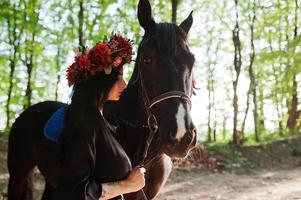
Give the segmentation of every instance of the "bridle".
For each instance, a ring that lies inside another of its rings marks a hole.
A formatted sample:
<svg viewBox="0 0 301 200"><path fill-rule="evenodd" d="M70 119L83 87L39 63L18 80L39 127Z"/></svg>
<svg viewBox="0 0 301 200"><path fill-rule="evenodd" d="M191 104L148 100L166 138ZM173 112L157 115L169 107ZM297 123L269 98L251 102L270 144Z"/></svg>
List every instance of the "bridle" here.
<svg viewBox="0 0 301 200"><path fill-rule="evenodd" d="M151 99L150 98L145 87L141 70L139 70L139 77L138 77L140 81L140 94L142 97L147 116L147 121L149 132L148 139L147 137L145 148L143 152L142 160L140 164L141 166L145 164L145 162L148 152L149 147L152 141L154 136L157 132L159 127L158 126L157 119L151 110L155 105L159 103L170 99L177 98L186 101L190 110L192 105L190 97L188 95L181 91L171 91L163 93Z"/></svg>
<svg viewBox="0 0 301 200"><path fill-rule="evenodd" d="M140 161L140 166L144 166L146 163L146 159L148 155L148 153L149 147L154 137L154 136L157 132L159 127L158 126L157 119L151 110L155 105L160 103L161 102L171 99L176 98L183 100L188 104L190 110L191 108L191 100L189 96L183 92L181 91L170 91L163 93L158 96L151 98L150 97L145 87L141 70L138 69L138 77L140 84L140 92L139 92L142 97L147 116L147 121L149 132L145 145L141 162ZM148 199L145 194L143 189L141 189L141 191L143 195L144 200L148 200ZM148 162L152 161L157 155L147 161Z"/></svg>

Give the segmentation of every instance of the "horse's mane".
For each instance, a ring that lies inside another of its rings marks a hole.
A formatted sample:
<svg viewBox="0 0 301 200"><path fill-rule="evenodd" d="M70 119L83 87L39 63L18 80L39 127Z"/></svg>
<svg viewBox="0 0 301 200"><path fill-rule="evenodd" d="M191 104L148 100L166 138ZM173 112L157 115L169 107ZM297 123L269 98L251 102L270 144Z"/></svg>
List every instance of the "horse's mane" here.
<svg viewBox="0 0 301 200"><path fill-rule="evenodd" d="M140 50L142 46L146 43L150 42L152 47L157 51L158 55L162 61L167 65L165 66L174 66L174 59L177 55L179 50L179 47L181 47L181 42L182 40L186 41L187 40L187 36L185 32L180 28L176 25L171 23L158 23L156 25L154 34L146 34L143 38L139 45L135 64L133 74L129 82L129 86L133 84L137 81L138 77L138 60L140 56Z"/></svg>
<svg viewBox="0 0 301 200"><path fill-rule="evenodd" d="M174 59L178 54L181 47L182 42L181 41L185 40L186 42L186 35L183 30L178 27L177 25L170 23L159 23L161 24L157 24L156 35L156 45L158 53L158 54L163 62L164 62L169 65L167 66L173 65L174 61Z"/></svg>

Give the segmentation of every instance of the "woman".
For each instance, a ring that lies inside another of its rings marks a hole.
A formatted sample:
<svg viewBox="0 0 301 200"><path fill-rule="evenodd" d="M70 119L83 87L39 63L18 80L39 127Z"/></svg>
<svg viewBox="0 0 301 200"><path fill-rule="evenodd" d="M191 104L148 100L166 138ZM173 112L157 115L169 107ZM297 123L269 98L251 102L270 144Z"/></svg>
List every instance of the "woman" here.
<svg viewBox="0 0 301 200"><path fill-rule="evenodd" d="M113 127L106 121L102 114L102 110L104 103L108 100L117 101L125 88L126 84L123 78L123 64L130 62L132 51L131 43L127 40L118 35L112 35L109 41L97 44L93 49L89 50L85 49L81 54L75 57L75 61L67 70L67 78L70 85L74 85L73 90L72 101L66 112L63 131L59 141L62 151L62 169L59 183L53 199L73 200L116 199L123 199L122 194L138 191L144 187L145 181L144 176L145 168L138 168L132 169L130 161L125 152L117 140L118 139Z"/></svg>

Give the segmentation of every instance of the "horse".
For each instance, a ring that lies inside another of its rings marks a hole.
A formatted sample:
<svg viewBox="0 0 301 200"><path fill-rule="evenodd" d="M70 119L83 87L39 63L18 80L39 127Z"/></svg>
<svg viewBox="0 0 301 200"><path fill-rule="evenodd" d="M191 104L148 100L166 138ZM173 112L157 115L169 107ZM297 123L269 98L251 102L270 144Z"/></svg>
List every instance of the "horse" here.
<svg viewBox="0 0 301 200"><path fill-rule="evenodd" d="M136 200L141 199L152 199L157 195L169 176L172 166L171 157L185 157L196 144L196 130L189 113L191 105L190 98L193 92L192 72L194 64L194 57L187 46L187 35L192 24L192 14L178 26L170 23L156 23L153 18L150 4L148 0L140 0L138 4L138 19L140 24L145 31L143 38L139 46L133 74L126 89L118 102L108 102L104 109L104 115L110 121L118 126L117 130L120 137L120 142L131 160L133 166L144 165L146 169L146 184L143 190L126 195L126 199ZM15 120L9 135L8 154L8 168L10 176L8 187L8 200L33 200L33 172L36 165L45 179L45 188L42 196L42 200L50 199L59 180L60 152L58 144L46 138L43 133L44 127L50 117L59 109L67 104L53 101L46 101L30 106Z"/></svg>
<svg viewBox="0 0 301 200"><path fill-rule="evenodd" d="M156 135L151 142L146 163L146 186L143 188L148 199L153 199L159 192L165 183L171 171L172 167L171 157L185 157L190 149L194 147L196 143L196 130L189 114L189 101L180 97L186 96L176 92L181 91L189 97L193 94L193 69L195 60L187 45L187 36L192 24L192 12L179 26L169 23L163 23L157 24L153 18L150 5L148 1L140 1L138 9L138 19L145 32L142 40L139 46L133 74L126 89L118 102L111 102L105 106L105 116L112 121L118 124L121 142L132 162L133 166L140 165L145 149L145 142L152 133L149 129L153 126L152 121L154 116L157 130ZM125 196L129 199L145 199L144 194L140 192L136 192Z"/></svg>

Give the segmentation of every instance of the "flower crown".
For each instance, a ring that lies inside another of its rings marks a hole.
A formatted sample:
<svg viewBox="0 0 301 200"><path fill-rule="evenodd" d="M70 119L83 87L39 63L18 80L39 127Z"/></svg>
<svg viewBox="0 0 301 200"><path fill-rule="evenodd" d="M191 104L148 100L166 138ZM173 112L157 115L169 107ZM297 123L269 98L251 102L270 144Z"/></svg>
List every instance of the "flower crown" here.
<svg viewBox="0 0 301 200"><path fill-rule="evenodd" d="M75 56L74 63L66 69L68 84L70 86L76 83L86 80L90 76L94 76L98 74L103 71L106 74L111 74L112 69L121 67L126 63L130 63L132 56L132 41L117 34L112 34L109 40L105 40L102 42L98 42L92 49L84 48L79 54Z"/></svg>

